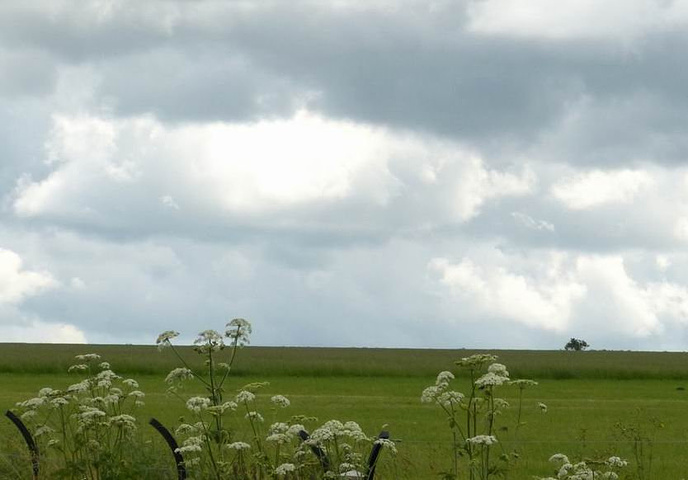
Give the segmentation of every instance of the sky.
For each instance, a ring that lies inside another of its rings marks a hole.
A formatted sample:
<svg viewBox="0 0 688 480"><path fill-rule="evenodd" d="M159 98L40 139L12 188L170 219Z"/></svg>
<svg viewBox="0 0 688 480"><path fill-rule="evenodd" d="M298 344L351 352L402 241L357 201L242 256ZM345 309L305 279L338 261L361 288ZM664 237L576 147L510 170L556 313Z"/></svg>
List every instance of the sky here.
<svg viewBox="0 0 688 480"><path fill-rule="evenodd" d="M0 341L152 344L162 330L178 330L184 343L203 329L222 329L231 318L244 317L254 324L253 345L559 349L572 337L583 338L595 349L685 350L688 345L688 76L684 63L688 44L688 0L559 0L553 9L550 0L227 0L91 0L13 0L0 2Z"/></svg>

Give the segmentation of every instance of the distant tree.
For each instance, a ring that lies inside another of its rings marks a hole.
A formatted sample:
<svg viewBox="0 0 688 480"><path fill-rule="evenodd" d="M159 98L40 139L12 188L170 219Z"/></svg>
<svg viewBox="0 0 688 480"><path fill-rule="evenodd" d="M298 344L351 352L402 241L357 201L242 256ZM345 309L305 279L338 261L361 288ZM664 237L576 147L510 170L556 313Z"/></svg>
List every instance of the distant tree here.
<svg viewBox="0 0 688 480"><path fill-rule="evenodd" d="M579 339L575 338L571 338L569 342L565 345L565 350L570 351L580 351L584 350L589 347L589 345L586 341Z"/></svg>

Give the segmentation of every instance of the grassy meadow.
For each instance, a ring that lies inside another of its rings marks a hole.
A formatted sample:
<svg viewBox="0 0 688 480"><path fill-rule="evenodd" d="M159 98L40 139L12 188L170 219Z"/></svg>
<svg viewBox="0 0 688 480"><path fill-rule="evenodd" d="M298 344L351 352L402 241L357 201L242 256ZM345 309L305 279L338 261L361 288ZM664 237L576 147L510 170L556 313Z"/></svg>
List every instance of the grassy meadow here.
<svg viewBox="0 0 688 480"><path fill-rule="evenodd" d="M500 417L497 424L511 428L497 433L503 446L517 448L522 455L507 478L519 480L551 475L554 469L546 460L558 451L579 458L618 455L630 461L629 475L634 473L632 441L620 435L619 423L653 439L651 479L680 479L688 476L688 354L635 352L491 351L508 367L512 378L534 378L541 384L525 391L522 419L526 424L515 434L516 413L513 407ZM297 414L316 416L322 422L330 419L355 420L371 435L386 426L400 451L395 459L385 452L376 478L423 479L438 478L439 472L449 469L450 434L444 415L436 406L420 403L421 390L432 383L440 370L453 370L455 360L478 352L471 350L442 350L249 347L242 349L228 391L254 381L270 381L259 397L269 412L268 397L280 393L291 399L291 406L274 419L266 418L267 422ZM98 352L118 374L135 378L146 395L146 404L138 415L141 425L153 415L172 428L186 414L183 402L165 394L164 376L179 364L169 350L160 352L150 346L0 344L0 407L3 412L17 402L34 396L41 387L63 388L79 379L79 374L66 374L75 354ZM7 419L0 421L0 478L30 478L29 461L15 429ZM175 478L171 455L151 427L139 425L159 455L149 459L152 478ZM502 387L500 395L516 406L516 387ZM189 347L180 350L192 366L199 358ZM457 377L453 389L468 391L469 380ZM549 406L547 414L540 412L539 401ZM662 423L649 423L654 416Z"/></svg>

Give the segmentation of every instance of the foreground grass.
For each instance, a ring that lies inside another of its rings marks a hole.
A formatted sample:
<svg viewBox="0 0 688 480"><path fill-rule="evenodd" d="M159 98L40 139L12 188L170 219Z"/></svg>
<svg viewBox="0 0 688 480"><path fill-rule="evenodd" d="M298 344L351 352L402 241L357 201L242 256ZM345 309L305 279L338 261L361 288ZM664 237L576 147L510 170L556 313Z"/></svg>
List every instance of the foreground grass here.
<svg viewBox="0 0 688 480"><path fill-rule="evenodd" d="M524 405L526 425L514 439L513 430L499 434L506 446L518 444L523 457L509 478L519 480L552 473L547 460L552 453L565 452L572 456L591 457L597 454L616 454L632 459L630 445L615 436L613 427L616 422L631 422L635 409L642 408L649 415L657 415L665 426L656 433L653 473L655 479L682 478L686 475L685 452L688 442L688 392L676 389L685 385L674 380L651 379L633 380L574 379L562 380L544 379L536 389L528 391ZM267 412L267 396L278 393L285 394L293 401L285 415L300 414L315 415L322 421L334 418L357 421L369 433L377 433L384 423L398 442L399 454L395 461L386 455L381 466L379 478L430 479L448 467L449 433L442 415L431 406L419 404L420 391L434 380L434 376L405 376L277 375L236 377L227 390L233 390L251 381L269 381L270 385L261 395ZM3 412L17 401L33 396L40 387L60 388L74 382L76 376L66 375L2 373L0 377L0 408ZM166 395L162 375L136 375L142 389L147 393L146 404L139 417L143 424L153 415L169 426L176 425L186 413L181 402ZM151 478L174 478L171 457L150 427L141 424L141 429L148 435L155 455L145 459L151 466ZM0 447L5 453L18 434L8 421L0 422ZM514 425L516 413L512 411L500 418L500 425ZM549 405L549 413L543 414L537 410L538 401ZM514 405L516 391L503 389L505 395ZM12 469L21 470L21 461L12 458ZM24 458L24 475L29 476L28 460ZM467 390L467 382L458 382L457 389Z"/></svg>

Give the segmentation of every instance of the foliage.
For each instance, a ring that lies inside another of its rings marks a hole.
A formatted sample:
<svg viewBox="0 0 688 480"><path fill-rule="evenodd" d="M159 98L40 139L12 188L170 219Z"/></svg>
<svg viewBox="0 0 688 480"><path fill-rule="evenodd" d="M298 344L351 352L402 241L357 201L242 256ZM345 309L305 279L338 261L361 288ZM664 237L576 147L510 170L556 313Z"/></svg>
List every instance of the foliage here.
<svg viewBox="0 0 688 480"><path fill-rule="evenodd" d="M588 348L589 344L585 341L580 339L575 338L571 338L564 347L566 351L582 351Z"/></svg>
<svg viewBox="0 0 688 480"><path fill-rule="evenodd" d="M39 443L41 450L56 458L62 466L53 474L59 478L95 480L141 478L140 465L134 461L137 444L135 435L137 424L134 411L143 404L144 394L138 390L138 383L132 379L123 379L112 371L108 362L100 362L100 356L96 354L77 355L78 363L70 367L69 371L85 374L85 378L63 390L57 390L47 387L40 390L37 396L17 404L21 419L32 428L34 437Z"/></svg>
<svg viewBox="0 0 688 480"><path fill-rule="evenodd" d="M317 420L295 415L286 420L277 418L282 410L290 406L290 401L281 394L270 397L270 416L273 420L268 428L265 409L261 407L257 391L266 386L266 381L242 386L235 395L227 396L225 386L231 372L239 349L248 343L251 326L245 319L235 319L228 323L224 336L213 330L202 331L194 343L196 352L205 359L203 371L192 368L176 350L171 341L179 333L170 331L162 333L156 342L161 348L170 347L182 364L169 373L166 380L170 385L169 392L184 401L191 417L178 426L175 433L184 440L178 451L184 455L186 465L194 478L223 479L268 478L281 479L322 478L335 478L340 474L359 476L365 469L366 453L376 442L396 453L395 444L390 441L368 437L356 422L332 420L315 429L307 440L302 441L300 433L306 431L302 422ZM194 396L185 399L181 394L183 383L197 379L204 387L208 396ZM250 435L246 438L241 437L237 424L243 421L248 423ZM323 465L313 453L314 448L327 453L328 463ZM226 362L221 361L225 348L230 351Z"/></svg>
<svg viewBox="0 0 688 480"><path fill-rule="evenodd" d="M524 424L521 419L523 390L538 383L527 379L510 380L507 368L502 364L496 363L497 357L489 354L479 354L463 358L455 364L469 372L471 389L467 395L450 389L450 382L455 379L454 374L448 371L439 372L434 385L427 387L422 393L421 402L438 405L447 416L448 424L452 434L452 471L444 473L444 479L459 479L460 460L464 457L469 480L487 480L492 477L505 476L510 464L519 456L516 451L508 452L500 445L496 435L497 429L497 419L509 405L504 399L497 397L498 389L506 385L515 385L519 389L517 421L515 427L516 432ZM544 404L540 404L543 411L548 410ZM493 452L499 444L501 451Z"/></svg>

